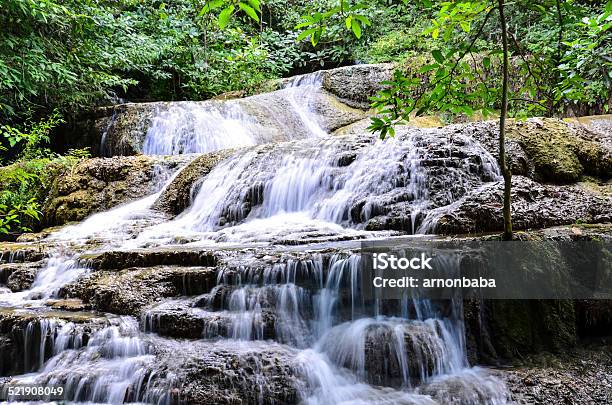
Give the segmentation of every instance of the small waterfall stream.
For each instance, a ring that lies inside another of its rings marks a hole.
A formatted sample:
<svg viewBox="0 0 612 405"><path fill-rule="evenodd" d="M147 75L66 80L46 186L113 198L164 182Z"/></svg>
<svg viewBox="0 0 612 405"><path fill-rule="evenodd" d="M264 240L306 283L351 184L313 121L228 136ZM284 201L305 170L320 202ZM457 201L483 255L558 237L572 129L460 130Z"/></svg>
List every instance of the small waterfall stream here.
<svg viewBox="0 0 612 405"><path fill-rule="evenodd" d="M177 314L193 321L201 330L200 339L212 353L220 347L237 355L262 350L258 340L293 354L291 370L299 381L296 389L299 401L306 404L373 403L429 404L444 403L506 403L506 393L503 383L482 369L468 367L460 302L451 302L453 316L444 316L436 303L404 300L392 310L378 302L366 302L360 293L359 256L339 242L393 235L391 231L375 231L379 220L392 209L401 209L409 219L402 230L413 235L434 232L437 214L460 199L470 189L500 177L495 159L471 139L460 135L453 139L442 139L436 130L410 130L384 143L369 136L328 136L317 118L316 103L321 77L315 74L297 78L281 90L305 131L298 137L286 133L285 142L268 145L271 139L255 116L241 107L240 101L171 104L152 119L142 149L149 154L201 153L242 146L197 183L191 206L174 219L151 208L179 173L159 173L159 193L90 217L78 225L68 226L46 238L49 243L61 247L38 274L30 291L0 294L0 304L18 310L35 310L42 314L25 327L23 373L15 381L64 384L70 401L109 403L178 403L183 382L175 369L156 364L164 349L179 353L193 343L174 339L167 329L173 327ZM244 249L217 269L217 285L205 294L166 299L150 305L139 318L93 314L80 324L44 313L46 299L57 297L60 289L90 271L82 253L175 246L179 239L183 248L270 248L279 252L275 263L241 259ZM243 387L260 393L257 402L266 403L267 380L262 376L257 387ZM303 250L291 250L290 245L307 244Z"/></svg>

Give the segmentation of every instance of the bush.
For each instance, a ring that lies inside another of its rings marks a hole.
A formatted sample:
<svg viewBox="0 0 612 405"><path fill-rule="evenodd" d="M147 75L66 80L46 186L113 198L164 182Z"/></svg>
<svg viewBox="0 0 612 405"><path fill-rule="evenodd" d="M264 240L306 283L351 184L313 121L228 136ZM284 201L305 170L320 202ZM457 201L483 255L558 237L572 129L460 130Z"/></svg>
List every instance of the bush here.
<svg viewBox="0 0 612 405"><path fill-rule="evenodd" d="M41 220L41 206L47 195L53 179L61 172L70 168L81 159L89 156L89 152L85 150L70 150L64 157L53 153L47 148L50 141L50 131L62 121L61 116L56 112L47 118L34 123L30 118L22 127L3 125L0 129L7 146L2 148L6 154L3 160L7 161L13 158L13 163L0 168L0 234L27 232L38 228Z"/></svg>

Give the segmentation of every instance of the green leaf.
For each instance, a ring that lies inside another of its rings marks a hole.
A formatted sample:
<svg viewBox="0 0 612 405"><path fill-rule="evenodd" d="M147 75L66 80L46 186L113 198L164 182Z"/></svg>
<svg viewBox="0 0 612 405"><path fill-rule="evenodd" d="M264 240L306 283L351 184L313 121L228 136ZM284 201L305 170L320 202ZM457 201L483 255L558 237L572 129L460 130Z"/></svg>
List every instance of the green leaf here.
<svg viewBox="0 0 612 405"><path fill-rule="evenodd" d="M298 42L303 40L309 36L314 34L317 30L317 28L313 28L304 31L299 34L296 40L298 41Z"/></svg>
<svg viewBox="0 0 612 405"><path fill-rule="evenodd" d="M223 29L226 27L229 22L229 20L235 9L236 8L232 5L231 5L223 9L219 15L218 20L220 28Z"/></svg>
<svg viewBox="0 0 612 405"><path fill-rule="evenodd" d="M353 20L352 19L351 26L352 30L354 34L358 39L361 38L362 32L361 27L358 22L359 21Z"/></svg>
<svg viewBox="0 0 612 405"><path fill-rule="evenodd" d="M307 19L309 19L308 20L299 24L294 27L296 29L300 29L311 25L315 22L309 17L303 17Z"/></svg>
<svg viewBox="0 0 612 405"><path fill-rule="evenodd" d="M491 65L491 61L489 57L485 57L483 60L483 66L487 69L489 69Z"/></svg>
<svg viewBox="0 0 612 405"><path fill-rule="evenodd" d="M371 21L366 17L362 15L354 15L353 18L361 22L362 25L367 26L371 26Z"/></svg>
<svg viewBox="0 0 612 405"><path fill-rule="evenodd" d="M438 63L442 64L443 63L445 59L441 51L439 50L435 50L431 52L433 57Z"/></svg>
<svg viewBox="0 0 612 405"><path fill-rule="evenodd" d="M253 8L260 13L261 13L261 4L260 0L248 0L248 2L251 6Z"/></svg>
<svg viewBox="0 0 612 405"><path fill-rule="evenodd" d="M351 29L352 23L352 16L349 15L346 19L345 21L346 27L347 29Z"/></svg>
<svg viewBox="0 0 612 405"><path fill-rule="evenodd" d="M201 16L215 9L219 8L224 4L224 0L213 0L206 2L206 3L202 9L199 14Z"/></svg>
<svg viewBox="0 0 612 405"><path fill-rule="evenodd" d="M311 42L313 46L316 46L318 43L319 42L324 30L324 27L320 27L316 29L314 33L311 37Z"/></svg>
<svg viewBox="0 0 612 405"><path fill-rule="evenodd" d="M254 20L258 22L259 22L259 17L254 9L246 3L240 2L238 5L246 14Z"/></svg>
<svg viewBox="0 0 612 405"><path fill-rule="evenodd" d="M436 69L440 65L436 64L429 64L422 67L418 70L418 73L426 73Z"/></svg>

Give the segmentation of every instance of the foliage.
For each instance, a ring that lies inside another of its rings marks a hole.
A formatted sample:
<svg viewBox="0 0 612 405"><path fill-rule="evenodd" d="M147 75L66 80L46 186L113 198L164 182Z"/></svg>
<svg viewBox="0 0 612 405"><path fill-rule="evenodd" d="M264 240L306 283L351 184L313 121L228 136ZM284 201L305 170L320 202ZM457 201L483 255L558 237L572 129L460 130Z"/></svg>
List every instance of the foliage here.
<svg viewBox="0 0 612 405"><path fill-rule="evenodd" d="M39 226L41 219L41 206L53 181L61 171L66 170L73 166L80 160L91 156L87 150L79 149L70 149L66 155L61 156L51 152L44 145L50 143L49 132L63 120L56 111L49 117L37 122L30 121L22 127L3 126L3 135L8 141L8 153L15 158L14 163L0 168L0 233L19 232L30 231Z"/></svg>
<svg viewBox="0 0 612 405"><path fill-rule="evenodd" d="M202 4L214 5L220 2L202 2L195 0L179 0L165 3L160 1L110 0L48 0L37 2L26 0L9 0L0 2L0 119L21 123L30 111L35 118L49 114L55 107L67 116L97 104L118 102L124 97L139 100L203 99L226 91L235 90L260 80L276 77L289 69L286 59L282 65L274 65L275 57L270 58L268 43L261 40L259 34L265 27L255 25L261 5L259 1L233 2L223 1L236 9L231 21L222 21L203 11Z"/></svg>
<svg viewBox="0 0 612 405"><path fill-rule="evenodd" d="M240 10L246 14L249 17L257 22L260 21L259 15L261 12L261 4L260 0L248 0L245 2L238 0L211 0L206 2L199 15L202 15L213 12L214 10L221 9L218 15L218 24L221 29L224 29L228 24L232 16L236 10Z"/></svg>
<svg viewBox="0 0 612 405"><path fill-rule="evenodd" d="M297 37L298 42L309 37L313 46L316 46L322 38L325 31L330 24L330 21L339 20L343 22L348 30L350 30L357 38L361 38L363 29L371 25L370 20L361 12L367 8L366 3L358 2L352 2L348 0L338 0L337 5L323 12L316 10L302 16L303 21L294 28L301 29L305 28Z"/></svg>
<svg viewBox="0 0 612 405"><path fill-rule="evenodd" d="M519 27L516 33L510 32L513 74L509 98L510 114L519 117L564 114L570 105L579 103L595 111L601 106L605 111L612 95L610 86L612 73L609 55L611 48L611 18L612 1L599 10L579 5L570 0L558 3L561 9L555 9L554 2L544 1L535 8L533 2L512 2L512 14L520 24L529 21L537 26L525 31ZM380 134L383 138L388 134L393 135L393 125L407 121L413 115L429 114L470 115L477 113L485 117L491 115L499 108L501 89L496 73L501 49L499 45L499 29L491 15L495 8L495 2L481 0L473 1L456 0L438 4L435 18L424 32L440 42L431 52L432 63L422 66L415 75L397 71L391 81L384 83L386 87L372 101L380 114L372 120L371 130ZM524 38L521 44L517 38Z"/></svg>
<svg viewBox="0 0 612 405"><path fill-rule="evenodd" d="M499 89L481 78L486 75L485 71L491 69L491 59L499 53L499 49L493 49L488 55L474 54L480 50L475 48L476 42L494 9L487 1L458 1L443 3L431 25L424 31L433 38L444 40L444 46L434 49L431 53L431 63L423 66L417 71L420 76L407 77L400 69L396 71L392 81L384 83L387 87L374 97L372 106L378 109L380 116L372 119L370 130L379 133L381 138L394 134L394 125L408 121L413 114L419 115L430 112L471 115L478 111L485 116L490 115L499 99ZM479 20L480 28L471 40L457 43L451 42L457 33L471 33L473 25ZM425 86L423 86L423 74L425 78ZM476 85L472 84L481 81Z"/></svg>
<svg viewBox="0 0 612 405"><path fill-rule="evenodd" d="M17 231L22 232L31 230L33 224L40 220L40 210L39 195L44 193L45 182L50 172L48 169L49 159L38 159L18 163L0 169L0 179L2 186L0 193L0 233L5 233Z"/></svg>
<svg viewBox="0 0 612 405"><path fill-rule="evenodd" d="M13 155L22 160L29 159L44 158L53 154L46 146L50 143L50 131L55 127L64 121L58 111L54 111L48 118L37 122L33 122L30 116L21 127L16 126L6 125L0 126L0 133L5 139Z"/></svg>
<svg viewBox="0 0 612 405"><path fill-rule="evenodd" d="M565 98L567 100L575 102L584 102L588 104L604 104L604 111L608 112L610 104L605 104L612 96L612 1L609 1L602 12L582 17L580 21L572 22L568 28L573 31L571 39L562 43L566 48L558 66L560 74L560 85L558 86L557 99Z"/></svg>

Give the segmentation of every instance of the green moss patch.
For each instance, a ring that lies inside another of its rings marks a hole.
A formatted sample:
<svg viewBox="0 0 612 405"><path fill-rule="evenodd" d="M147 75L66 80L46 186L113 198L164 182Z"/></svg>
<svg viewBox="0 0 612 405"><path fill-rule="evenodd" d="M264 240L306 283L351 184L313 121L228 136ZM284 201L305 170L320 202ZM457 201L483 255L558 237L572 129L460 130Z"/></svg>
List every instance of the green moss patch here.
<svg viewBox="0 0 612 405"><path fill-rule="evenodd" d="M539 180L562 183L576 182L585 174L603 177L609 177L612 167L612 159L610 153L601 144L585 138L578 132L572 130L562 121L555 119L542 119L511 123L508 128L508 137L517 140L533 162L535 166L536 174Z"/></svg>

